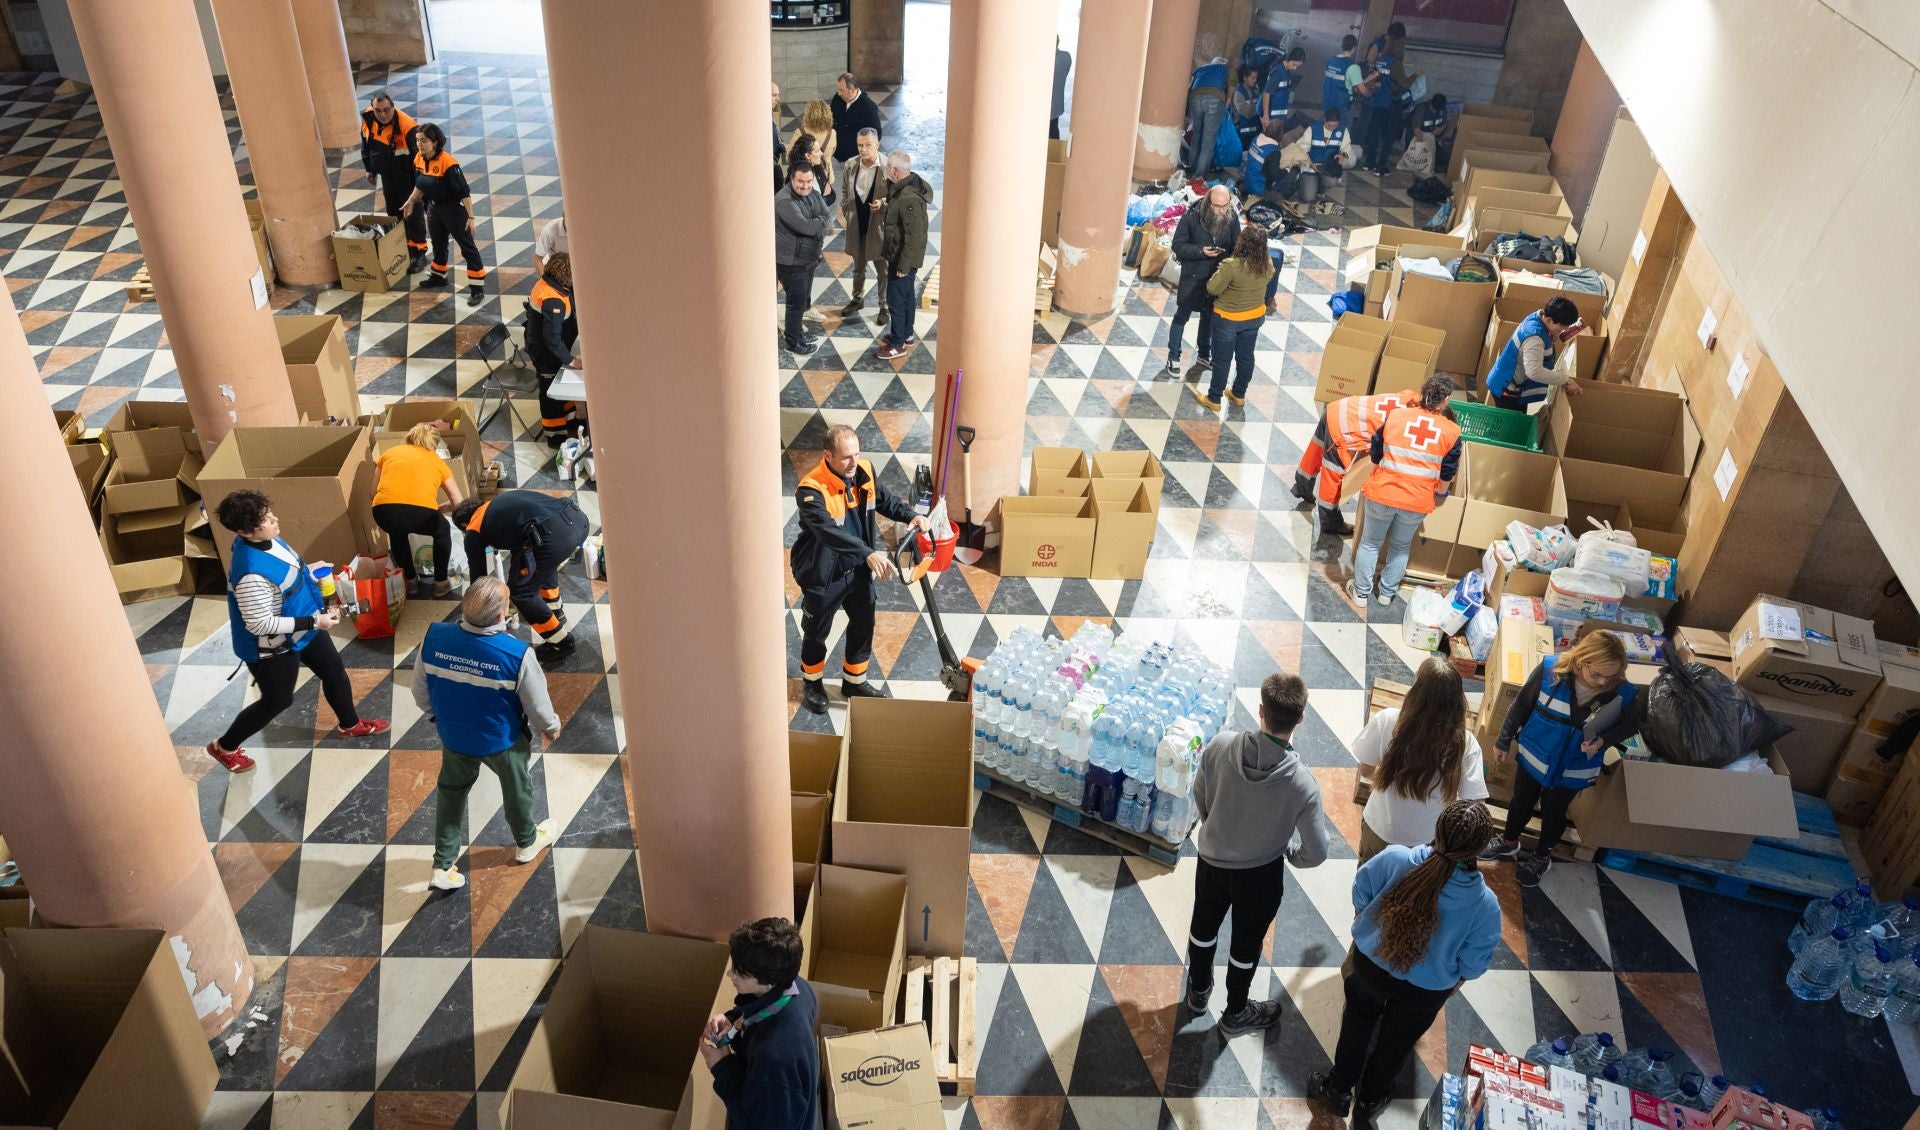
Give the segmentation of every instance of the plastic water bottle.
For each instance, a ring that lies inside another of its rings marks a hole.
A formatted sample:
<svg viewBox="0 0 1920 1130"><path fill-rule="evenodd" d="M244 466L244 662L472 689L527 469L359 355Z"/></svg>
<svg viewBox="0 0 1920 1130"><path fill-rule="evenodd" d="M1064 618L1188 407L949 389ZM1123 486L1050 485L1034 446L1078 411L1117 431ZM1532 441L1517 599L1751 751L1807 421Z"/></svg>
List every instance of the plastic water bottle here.
<svg viewBox="0 0 1920 1130"><path fill-rule="evenodd" d="M1848 925L1856 937L1863 934L1881 918L1880 905L1873 895L1870 879L1858 878L1854 890L1854 898L1848 917L1841 924Z"/></svg>
<svg viewBox="0 0 1920 1130"><path fill-rule="evenodd" d="M1622 1084L1633 1089L1662 1098L1670 1098L1677 1090L1677 1083L1670 1064L1673 1054L1671 1050L1655 1046L1624 1056L1619 1063Z"/></svg>
<svg viewBox="0 0 1920 1130"><path fill-rule="evenodd" d="M1579 1035L1572 1043L1573 1069L1591 1077L1600 1074L1603 1068L1612 1064L1620 1058L1621 1053L1611 1033L1602 1032Z"/></svg>
<svg viewBox="0 0 1920 1130"><path fill-rule="evenodd" d="M1809 1113L1813 1130L1844 1130L1838 1110L1834 1108L1829 1107Z"/></svg>
<svg viewBox="0 0 1920 1130"><path fill-rule="evenodd" d="M1870 1019L1882 1013L1894 988L1896 955L1883 943L1878 943L1870 951L1854 953L1848 976L1841 984L1838 993L1841 1005L1846 1011Z"/></svg>
<svg viewBox="0 0 1920 1130"><path fill-rule="evenodd" d="M1681 1077L1677 1083L1673 1101L1681 1105L1697 1110L1710 1109L1702 1104L1702 1082L1698 1073L1688 1073Z"/></svg>
<svg viewBox="0 0 1920 1130"><path fill-rule="evenodd" d="M1529 1048L1525 1057L1529 1062L1542 1067L1558 1066L1571 1069L1573 1065L1571 1042L1567 1037L1563 1036L1550 1041L1539 1042Z"/></svg>
<svg viewBox="0 0 1920 1130"><path fill-rule="evenodd" d="M1122 795L1113 824L1123 828L1130 827L1138 803L1137 782L1131 779L1124 779L1122 786Z"/></svg>
<svg viewBox="0 0 1920 1130"><path fill-rule="evenodd" d="M1721 1097L1733 1086L1732 1082L1723 1075L1715 1075L1708 1077L1702 1077L1699 1082L1698 1089L1700 1109L1711 1111L1718 1103Z"/></svg>
<svg viewBox="0 0 1920 1130"><path fill-rule="evenodd" d="M1906 896L1899 901L1881 904L1879 908L1879 920L1875 923L1876 933L1893 951L1897 959L1913 950L1916 940L1920 940L1920 898Z"/></svg>
<svg viewBox="0 0 1920 1130"><path fill-rule="evenodd" d="M1883 1012L1889 1022L1901 1022L1910 1023L1920 1019L1920 948L1895 963L1894 976L1892 991L1883 1008Z"/></svg>
<svg viewBox="0 0 1920 1130"><path fill-rule="evenodd" d="M1829 934L1835 925L1844 924L1851 911L1854 895L1851 889L1846 889L1825 898L1811 900L1801 919L1789 936L1788 948L1797 957L1810 937L1823 937Z"/></svg>
<svg viewBox="0 0 1920 1130"><path fill-rule="evenodd" d="M1092 764L1110 772L1119 772L1122 766L1123 742L1128 723L1126 704L1124 700L1118 703L1109 703L1093 723L1093 738L1090 759Z"/></svg>
<svg viewBox="0 0 1920 1130"><path fill-rule="evenodd" d="M1799 999L1813 1001L1833 999L1848 976L1848 942L1852 932L1847 926L1836 926L1828 937L1810 940L1795 960L1786 978L1787 987Z"/></svg>

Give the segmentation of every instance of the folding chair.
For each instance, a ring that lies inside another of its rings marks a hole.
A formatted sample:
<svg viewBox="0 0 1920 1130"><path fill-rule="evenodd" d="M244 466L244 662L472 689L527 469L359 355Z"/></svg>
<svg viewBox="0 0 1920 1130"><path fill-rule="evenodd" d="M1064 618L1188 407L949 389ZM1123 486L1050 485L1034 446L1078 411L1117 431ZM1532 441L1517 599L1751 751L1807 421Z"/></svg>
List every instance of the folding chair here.
<svg viewBox="0 0 1920 1130"><path fill-rule="evenodd" d="M505 405L510 394L521 390L520 386L501 379L501 369L514 367L519 362L520 352L517 347L510 359L506 352L506 346L511 340L509 326L504 322L497 322L477 341L477 350L488 366L488 372L476 386L481 409L477 425L482 432L496 413ZM486 408L489 398L495 401L491 409Z"/></svg>

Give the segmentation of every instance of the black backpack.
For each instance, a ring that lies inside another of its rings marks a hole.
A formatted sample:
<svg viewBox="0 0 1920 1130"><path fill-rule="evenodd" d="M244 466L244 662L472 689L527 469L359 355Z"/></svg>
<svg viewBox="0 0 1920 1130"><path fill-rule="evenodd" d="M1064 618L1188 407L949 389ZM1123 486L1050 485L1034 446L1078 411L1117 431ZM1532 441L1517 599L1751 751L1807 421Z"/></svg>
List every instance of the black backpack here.
<svg viewBox="0 0 1920 1130"><path fill-rule="evenodd" d="M1452 196L1452 190L1442 179L1432 176L1417 178L1407 191L1410 198L1418 202L1429 204L1439 204Z"/></svg>

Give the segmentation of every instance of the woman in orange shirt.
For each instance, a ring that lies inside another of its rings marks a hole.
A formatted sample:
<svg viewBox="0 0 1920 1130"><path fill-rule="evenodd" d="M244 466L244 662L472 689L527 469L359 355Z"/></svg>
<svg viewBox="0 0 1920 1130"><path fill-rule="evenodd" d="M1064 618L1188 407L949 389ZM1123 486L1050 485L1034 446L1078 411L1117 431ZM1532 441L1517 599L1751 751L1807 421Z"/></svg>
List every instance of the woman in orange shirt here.
<svg viewBox="0 0 1920 1130"><path fill-rule="evenodd" d="M452 528L439 509L441 493L452 506L462 502L461 492L453 482L451 468L438 453L440 439L434 424L422 422L408 431L407 442L380 454L375 460L381 471L371 510L375 522L391 539L393 556L399 560L408 584L410 598L425 598L430 592L417 576L408 536L416 533L433 539L434 582L430 594L437 599L451 592L448 574Z"/></svg>

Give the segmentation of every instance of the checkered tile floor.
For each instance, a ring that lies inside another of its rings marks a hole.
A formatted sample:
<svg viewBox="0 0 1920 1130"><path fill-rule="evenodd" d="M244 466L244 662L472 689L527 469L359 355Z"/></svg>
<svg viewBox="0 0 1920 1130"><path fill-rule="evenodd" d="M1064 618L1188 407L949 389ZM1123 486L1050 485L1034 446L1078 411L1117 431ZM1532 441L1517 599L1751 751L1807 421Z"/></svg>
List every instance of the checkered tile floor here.
<svg viewBox="0 0 1920 1130"><path fill-rule="evenodd" d="M1158 540L1144 581L1027 580L958 566L936 588L954 645L981 656L1017 626L1068 633L1089 616L1195 648L1238 674L1237 725L1250 725L1254 686L1272 669L1300 670L1313 690L1298 748L1323 784L1337 858L1293 876L1255 991L1283 1001L1283 1021L1266 1037L1228 1041L1178 1003L1193 860L1169 870L990 797L977 804L967 948L980 962L981 1057L977 1098L948 1104L951 1126L995 1128L1307 1126L1306 1077L1327 1065L1337 1026L1358 827L1347 742L1360 728L1368 680L1409 677L1395 609L1354 609L1337 592L1339 545L1317 539L1285 488L1315 418L1312 388L1343 233L1329 230L1290 240L1279 317L1267 322L1247 405L1212 414L1163 369L1169 291L1127 284L1116 315L1087 325L1054 315L1035 325L1027 443L1153 451L1168 470ZM384 740L340 741L310 680L291 709L252 744L259 769L231 778L196 752L243 704L219 599L158 600L127 609L187 772L198 779L204 827L258 966L257 1021L233 1055L219 1048L223 1084L207 1124L224 1128L490 1127L558 962L585 922L640 928L646 921L618 756L624 741L606 588L572 573L564 583L582 647L549 681L566 729L535 765L536 810L563 834L537 866L513 867L496 785L484 774L473 798L467 892L429 893L427 881L436 742L405 690L413 645L453 604L415 605L394 641L341 641L363 714L395 720ZM1520 1049L1539 1035L1601 1028L1678 1048L1682 1065L1763 1081L1788 1100L1840 1102L1853 1126L1893 1126L1913 1105L1887 1029L1789 999L1781 986L1790 917L1627 875L1566 863L1535 891L1491 873L1508 917L1495 969L1465 987L1421 1046L1386 1125L1411 1126L1434 1077L1474 1040ZM45 75L0 75L0 260L53 402L98 423L125 397L178 399L181 389L156 309L123 293L141 258L94 102ZM444 124L473 184L491 280L481 309L443 293L274 295L275 308L343 316L366 400L468 393L485 368L472 349L488 325L518 312L537 226L561 209L544 69L522 58L449 56L429 68L362 71L363 91L384 85L417 119ZM769 394L780 397L790 541L792 488L830 423L854 425L888 485L899 491L929 454L935 320L921 316L922 348L894 363L875 359L872 324L824 315L824 348L804 361L781 354ZM938 696L935 643L906 589L888 587L879 616L876 664L896 695ZM937 84L880 92L891 146L905 145L939 184L943 93ZM528 392L486 431L514 486L557 491ZM1401 174L1386 188L1358 175L1345 191L1348 223L1414 223ZM850 260L830 251L815 289L823 312L846 303ZM790 703L799 697L797 591L788 588ZM339 177L340 214L371 210L364 179ZM838 697L827 719L796 712L796 727L840 725Z"/></svg>

